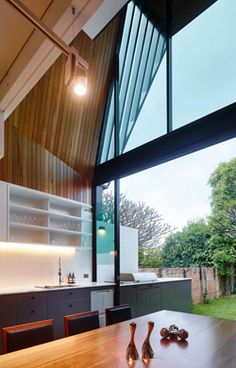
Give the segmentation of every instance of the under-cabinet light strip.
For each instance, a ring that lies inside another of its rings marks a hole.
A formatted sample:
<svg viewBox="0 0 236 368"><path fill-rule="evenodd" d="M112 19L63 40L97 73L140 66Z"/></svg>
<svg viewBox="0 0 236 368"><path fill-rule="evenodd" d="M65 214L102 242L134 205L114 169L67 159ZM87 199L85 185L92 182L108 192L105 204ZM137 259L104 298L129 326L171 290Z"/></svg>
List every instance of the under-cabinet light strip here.
<svg viewBox="0 0 236 368"><path fill-rule="evenodd" d="M11 252L18 251L23 251L29 253L34 253L49 254L47 253L56 254L64 254L71 255L75 254L76 251L74 247L70 246L49 245L38 244L34 243L31 244L27 243L2 242L1 242L0 243L0 249L2 249L7 252L7 251Z"/></svg>

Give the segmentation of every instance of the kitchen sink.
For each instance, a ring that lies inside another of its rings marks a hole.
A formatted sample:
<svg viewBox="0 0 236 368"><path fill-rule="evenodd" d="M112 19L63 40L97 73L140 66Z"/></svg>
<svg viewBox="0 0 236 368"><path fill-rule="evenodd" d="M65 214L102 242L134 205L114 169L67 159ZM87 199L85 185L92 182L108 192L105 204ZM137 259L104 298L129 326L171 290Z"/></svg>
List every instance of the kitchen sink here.
<svg viewBox="0 0 236 368"><path fill-rule="evenodd" d="M67 284L65 285L49 285L35 286L35 288L50 289L62 288L73 287L77 287L81 285L75 284Z"/></svg>

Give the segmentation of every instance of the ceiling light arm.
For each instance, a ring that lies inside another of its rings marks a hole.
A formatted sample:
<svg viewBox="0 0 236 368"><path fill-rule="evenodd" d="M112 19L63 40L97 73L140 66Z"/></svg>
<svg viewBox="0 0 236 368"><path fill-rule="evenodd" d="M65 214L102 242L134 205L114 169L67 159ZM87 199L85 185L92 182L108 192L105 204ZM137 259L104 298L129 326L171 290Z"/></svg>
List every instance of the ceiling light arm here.
<svg viewBox="0 0 236 368"><path fill-rule="evenodd" d="M19 0L6 0L8 3L29 21L40 31L57 47L68 57L69 55L72 51L71 47L68 45L59 37L37 17ZM89 65L88 64L77 52L77 59L79 63L83 68L88 69Z"/></svg>

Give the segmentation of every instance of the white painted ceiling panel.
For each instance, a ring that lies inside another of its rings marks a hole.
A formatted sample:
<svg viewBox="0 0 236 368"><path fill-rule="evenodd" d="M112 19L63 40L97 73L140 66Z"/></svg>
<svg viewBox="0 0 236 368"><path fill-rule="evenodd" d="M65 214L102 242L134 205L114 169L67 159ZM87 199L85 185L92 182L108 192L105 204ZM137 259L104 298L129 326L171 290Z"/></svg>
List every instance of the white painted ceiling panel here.
<svg viewBox="0 0 236 368"><path fill-rule="evenodd" d="M105 0L103 3L96 12L89 20L85 25L83 29L91 39L94 39L102 30L112 19L126 4L130 0Z"/></svg>

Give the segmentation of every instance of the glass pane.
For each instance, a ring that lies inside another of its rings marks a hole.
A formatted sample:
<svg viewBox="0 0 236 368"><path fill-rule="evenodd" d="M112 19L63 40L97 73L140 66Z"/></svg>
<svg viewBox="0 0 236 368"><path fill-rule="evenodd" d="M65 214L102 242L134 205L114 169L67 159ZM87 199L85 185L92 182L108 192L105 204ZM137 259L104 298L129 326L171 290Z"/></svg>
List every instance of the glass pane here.
<svg viewBox="0 0 236 368"><path fill-rule="evenodd" d="M130 36L121 46L120 53L125 59L124 63L120 58L120 71L119 75L120 79L119 102L119 125L120 153L126 152L166 133L166 60L165 56L166 42L164 35L163 36L136 6L131 20L132 24ZM124 52L124 47L127 52Z"/></svg>
<svg viewBox="0 0 236 368"><path fill-rule="evenodd" d="M114 181L97 187L97 196L96 219L96 226L97 248L97 282L110 281L114 281Z"/></svg>
<svg viewBox="0 0 236 368"><path fill-rule="evenodd" d="M159 68L157 73L153 81L149 91L144 101L141 109L137 119L131 128L130 126L128 133L124 148L124 153L132 149L150 141L166 133L166 57L164 57Z"/></svg>
<svg viewBox="0 0 236 368"><path fill-rule="evenodd" d="M101 141L100 152L98 162L101 163L105 162L110 159L114 157L114 86L110 92L110 96L108 100L107 110L106 113L105 120L104 120L106 125L103 131L104 132L104 136L103 136Z"/></svg>
<svg viewBox="0 0 236 368"><path fill-rule="evenodd" d="M134 9L135 7L133 2L130 2L128 5L126 14L123 32L121 45L119 55L119 65L120 73L122 72L124 64L125 59L125 55L126 53L130 35L132 24L132 18L134 14Z"/></svg>
<svg viewBox="0 0 236 368"><path fill-rule="evenodd" d="M117 89L117 101L114 101L114 89L108 102L103 135L101 142L101 152L98 162L102 163L114 157L114 104L117 103L117 129L119 133L119 154L121 154L150 141L166 133L166 53L166 39L165 34L161 33L151 21L133 1L128 4L126 14L119 53L119 62L118 83L114 84ZM161 30L165 29L165 20L162 13L160 25Z"/></svg>
<svg viewBox="0 0 236 368"><path fill-rule="evenodd" d="M215 111L236 101L236 75L235 71L236 55L236 24L235 20L236 8L236 0L218 0L209 8L175 35L172 42L173 50L173 123L174 129L184 125Z"/></svg>

